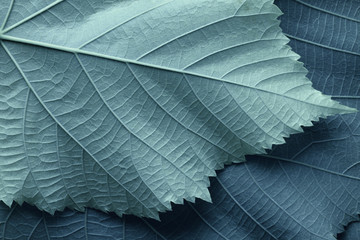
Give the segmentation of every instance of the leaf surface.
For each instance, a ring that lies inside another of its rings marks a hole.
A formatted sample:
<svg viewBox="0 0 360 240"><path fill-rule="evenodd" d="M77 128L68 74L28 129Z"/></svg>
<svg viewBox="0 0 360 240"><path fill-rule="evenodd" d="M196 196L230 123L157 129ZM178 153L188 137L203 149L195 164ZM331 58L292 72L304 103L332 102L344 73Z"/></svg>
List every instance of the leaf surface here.
<svg viewBox="0 0 360 240"><path fill-rule="evenodd" d="M228 239L332 239L349 221L358 219L359 207L359 134L360 114L333 117L323 120L313 127L305 129L303 134L295 135L284 145L275 148L269 157L252 156L246 165L232 166L221 172L210 188L215 206L202 201L175 207L173 212L161 214L161 223L144 219L127 216L120 218L114 215L109 215L90 209L83 213L68 210L51 216L28 206L14 206L10 209L4 205L0 205L0 235L5 239L46 239L48 233L50 239L99 239L99 235L104 239ZM339 18L327 12L333 12L348 18L360 18L355 14L359 6L358 2L332 0L328 1L305 1L321 9L320 12L297 1L283 0L275 2L285 12L281 19L284 32L299 39L292 39L290 45L301 55L314 86L328 94L336 95L337 99L348 105L359 108L360 84L358 51L348 52L335 50L318 44L318 40L308 39L303 35L310 23L319 21L318 30L329 26L326 22L349 24L344 18ZM343 35L345 39L343 46L356 45L359 35L347 36L354 33L343 28L336 28L336 23L327 36ZM356 239L356 222L341 239ZM250 175L254 176L242 182L239 176L245 177ZM220 184L228 188L226 192ZM245 195L245 191L255 193Z"/></svg>
<svg viewBox="0 0 360 240"><path fill-rule="evenodd" d="M165 239L173 240L188 239L244 239L248 240L257 239L335 239L335 234L343 231L343 226L349 222L359 220L359 186L360 178L358 172L360 150L359 145L359 113L355 117L350 115L328 119L306 129L304 133L292 137L286 144L276 148L270 156L252 156L246 164L230 166L220 173L216 179L212 179L210 190L213 197L213 204L198 200L195 204L188 202L184 205L176 205L172 212L160 214L161 222L126 215L121 218L90 209L83 213L67 209L52 216L27 205L21 207L14 205L11 209L2 204L0 208L0 233L4 234L4 239L46 239L48 234L48 239L99 239L99 235L104 239L144 239L148 240ZM348 239L356 233L356 227L351 226L342 237ZM350 106L354 101L346 100ZM360 108L359 101L357 101L356 107Z"/></svg>
<svg viewBox="0 0 360 240"><path fill-rule="evenodd" d="M245 161L245 155L263 153L274 144L281 144L289 134L301 132L301 126L312 126L311 122L333 114L351 112L355 110L339 104L311 87L311 83L306 77L307 70L296 60L300 57L285 44L289 41L282 33L277 18L281 12L270 0L224 1L154 1L100 1L51 0L45 1L25 1L24 6L15 1L4 1L1 6L0 61L0 199L9 205L14 201L21 203L26 201L51 214L66 207L82 210L87 206L106 211L158 218L158 213L172 208L170 203L182 203L184 199L193 202L196 197L211 202L208 176L216 176L215 171L230 163ZM242 181L251 180L251 175Z"/></svg>

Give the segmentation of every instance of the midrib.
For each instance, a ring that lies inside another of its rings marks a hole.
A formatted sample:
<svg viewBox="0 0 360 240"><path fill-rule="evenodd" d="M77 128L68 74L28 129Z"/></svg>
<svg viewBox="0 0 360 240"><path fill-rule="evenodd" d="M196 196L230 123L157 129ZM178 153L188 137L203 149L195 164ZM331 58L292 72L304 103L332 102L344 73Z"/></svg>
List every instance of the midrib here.
<svg viewBox="0 0 360 240"><path fill-rule="evenodd" d="M187 71L179 69L171 68L159 65L156 65L135 60L128 59L89 51L81 49L68 47L42 42L11 36L1 33L0 34L0 41L7 41L40 47L71 53L76 54L81 54L115 61L125 63L146 67L154 69L166 71L181 74L217 81L223 82L238 86L271 94L301 102L318 107L323 108L328 108L344 110L341 108L339 108L328 106L319 105L311 102L309 102L286 95L274 92L264 89L248 85L233 82L226 79L222 79L214 77L192 72Z"/></svg>

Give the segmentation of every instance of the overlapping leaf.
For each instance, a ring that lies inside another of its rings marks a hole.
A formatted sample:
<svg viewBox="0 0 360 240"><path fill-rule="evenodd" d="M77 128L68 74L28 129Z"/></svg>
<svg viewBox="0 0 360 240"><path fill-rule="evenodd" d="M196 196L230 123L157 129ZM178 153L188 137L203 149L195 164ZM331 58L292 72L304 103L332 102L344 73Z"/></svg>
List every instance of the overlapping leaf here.
<svg viewBox="0 0 360 240"><path fill-rule="evenodd" d="M312 88L302 64L296 61L299 57L285 45L288 41L279 28L277 18L280 12L270 0L226 1L144 1L100 1L51 0L45 1L1 1L0 11L3 22L0 37L0 199L10 206L13 200L21 203L27 201L50 213L68 207L81 210L89 206L105 211L114 211L119 215L126 213L157 218L158 211L170 210L170 202L181 203L183 199L194 201L195 197L210 201L208 176L215 176L215 170L222 168L224 164L243 161L246 154L264 153L264 149L284 142L283 137L301 131L300 125L308 126L320 117L352 111Z"/></svg>

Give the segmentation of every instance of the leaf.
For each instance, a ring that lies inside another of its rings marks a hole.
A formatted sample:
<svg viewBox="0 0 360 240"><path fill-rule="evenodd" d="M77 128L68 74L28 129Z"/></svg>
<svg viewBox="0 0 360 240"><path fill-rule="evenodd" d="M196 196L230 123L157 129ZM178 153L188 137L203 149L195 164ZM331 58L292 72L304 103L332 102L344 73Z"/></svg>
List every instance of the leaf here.
<svg viewBox="0 0 360 240"><path fill-rule="evenodd" d="M305 239L334 239L335 233L343 231L342 226L351 221L358 220L360 188L359 181L359 127L360 113L355 118L351 115L333 118L320 122L314 127L305 129L305 133L292 137L287 144L277 147L270 156L252 156L246 164L231 166L219 173L219 177L213 180L210 188L214 203L199 201L195 204L190 203L174 206L173 212L161 214L161 222L127 216L119 217L88 209L85 213L75 212L67 209L63 212L58 212L53 216L45 214L28 205L20 207L15 205L10 209L6 206L0 204L0 233L4 233L4 239L46 239L48 234L48 239L114 239L169 239L173 240L188 239ZM358 109L360 102L356 100Z"/></svg>
<svg viewBox="0 0 360 240"><path fill-rule="evenodd" d="M312 88L302 64L296 61L299 57L285 44L289 41L281 32L277 18L280 12L270 0L226 1L144 1L93 1L58 0L54 1L26 1L22 6L16 1L4 1L1 9L8 8L7 14L2 10L3 27L0 34L1 48L0 78L2 82L0 90L0 164L0 197L6 204L28 202L50 213L65 207L82 210L87 206L106 211L158 218L158 212L171 209L170 203L182 203L184 199L193 202L197 197L211 202L208 176L216 176L215 171L225 164L245 161L244 155L263 153L274 144L284 143L283 137L302 131L301 126L310 126L314 120L338 113L354 112L354 109L342 106Z"/></svg>
<svg viewBox="0 0 360 240"><path fill-rule="evenodd" d="M346 227L346 231L340 235L338 239L341 240L348 240L359 239L360 237L360 222L352 222Z"/></svg>
<svg viewBox="0 0 360 240"><path fill-rule="evenodd" d="M283 145L275 148L269 156L252 156L246 164L232 166L221 172L210 189L214 196L213 205L199 200L196 204L176 205L173 212L161 214L161 222L127 216L122 218L89 209L85 214L68 210L51 216L28 206L13 206L12 210L3 205L0 209L0 234L5 239L28 238L32 231L31 239L44 239L47 232L52 238L73 239L96 239L100 236L105 239L271 239L269 232L277 239L334 239L333 235L343 230L342 226L349 221L358 219L359 207L359 131L360 113L350 115L331 117L316 124L310 128L305 128L304 133L293 136ZM321 89L328 94L335 94L342 103L360 108L360 88L359 68L355 67L359 60L358 52L351 53L318 45L322 38L340 35L345 39L342 46L352 46L352 42L359 37L358 33L353 37L347 37L354 32L325 23L341 23L347 26L351 23L330 13L343 14L349 18L357 15L351 15L359 6L357 2L332 0L322 1L305 1L325 10L319 11L293 0L282 0L275 3L285 12L282 18L282 26L287 34L291 32L300 40L294 40L289 43L296 51L301 52L302 60L310 71L309 75L316 88ZM317 29L333 26L328 32L313 43L303 35L307 30L316 20L320 22ZM254 191L253 195L234 194L242 191ZM242 182L240 178L250 174L255 177ZM218 180L222 181L222 185L229 188L230 195L219 185ZM233 201L243 201L240 205ZM282 190L278 196L273 195ZM343 62L338 64L340 58Z"/></svg>

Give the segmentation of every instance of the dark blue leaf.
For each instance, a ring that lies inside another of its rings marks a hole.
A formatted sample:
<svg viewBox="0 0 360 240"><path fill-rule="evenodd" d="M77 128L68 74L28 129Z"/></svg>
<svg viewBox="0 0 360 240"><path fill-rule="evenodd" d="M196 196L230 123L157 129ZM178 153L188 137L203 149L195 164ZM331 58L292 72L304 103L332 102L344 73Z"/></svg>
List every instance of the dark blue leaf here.
<svg viewBox="0 0 360 240"><path fill-rule="evenodd" d="M341 240L355 240L360 239L360 222L352 222L346 227L346 231L339 235L338 239Z"/></svg>

